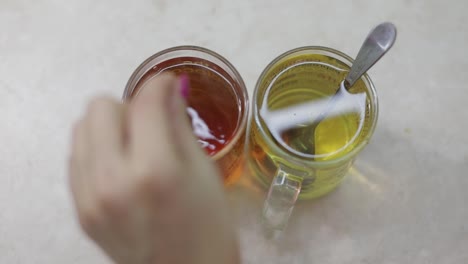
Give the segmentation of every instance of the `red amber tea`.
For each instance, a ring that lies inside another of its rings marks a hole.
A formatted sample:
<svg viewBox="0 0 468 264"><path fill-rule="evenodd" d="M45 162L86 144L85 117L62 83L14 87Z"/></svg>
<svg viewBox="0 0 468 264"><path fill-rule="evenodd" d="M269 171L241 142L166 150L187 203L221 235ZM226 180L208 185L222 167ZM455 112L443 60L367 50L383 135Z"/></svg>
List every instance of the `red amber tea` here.
<svg viewBox="0 0 468 264"><path fill-rule="evenodd" d="M134 84L134 88L128 91L128 85L125 97L132 98L137 95L144 83L150 79L164 72L171 72L177 75L187 74L190 84L190 90L187 99L187 113L190 118L193 131L204 151L217 162L223 174L225 183L231 183L240 176L243 166L243 150L245 134L245 125L247 118L247 110L248 104L247 93L243 82L233 67L227 64L220 66L218 62L225 62L221 59L215 63L209 57L189 56L178 56L159 61L148 68Z"/></svg>
<svg viewBox="0 0 468 264"><path fill-rule="evenodd" d="M190 83L190 91L187 100L187 112L191 119L193 131L198 138L200 144L211 157L219 152L224 146L230 142L240 121L240 102L237 100L235 92L235 82L230 78L228 74L214 64L208 61L191 57L182 57L169 60L159 64L145 74L138 84L131 97L134 97L146 81L163 72L172 72L178 75L183 73L188 76ZM212 68L218 68L216 73Z"/></svg>

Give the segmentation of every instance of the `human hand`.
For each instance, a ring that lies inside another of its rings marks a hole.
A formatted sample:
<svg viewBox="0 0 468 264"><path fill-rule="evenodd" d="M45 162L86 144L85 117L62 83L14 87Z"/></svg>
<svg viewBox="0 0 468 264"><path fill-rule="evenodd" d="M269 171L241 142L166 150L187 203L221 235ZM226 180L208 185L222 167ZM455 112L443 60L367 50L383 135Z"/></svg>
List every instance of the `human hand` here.
<svg viewBox="0 0 468 264"><path fill-rule="evenodd" d="M80 223L85 232L118 264L195 263L205 264L216 263L239 263L239 257L237 239L228 212L218 171L213 162L206 156L194 137L185 112L185 104L180 95L180 81L171 74L163 74L148 81L138 96L129 104L123 104L108 98L95 99L89 106L87 114L77 123L74 130L72 151L69 171L71 188Z"/></svg>

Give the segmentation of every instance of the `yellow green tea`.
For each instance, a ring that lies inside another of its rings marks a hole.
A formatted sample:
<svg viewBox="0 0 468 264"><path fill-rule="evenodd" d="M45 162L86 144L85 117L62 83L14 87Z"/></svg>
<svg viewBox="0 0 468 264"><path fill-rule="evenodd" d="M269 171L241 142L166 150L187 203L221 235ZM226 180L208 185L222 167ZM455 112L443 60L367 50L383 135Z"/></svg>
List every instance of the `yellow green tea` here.
<svg viewBox="0 0 468 264"><path fill-rule="evenodd" d="M269 185L276 174L279 166L289 173L291 177L303 177L301 192L298 198L314 198L327 193L336 187L341 181L352 163L352 159L339 159L360 145L365 140L372 122L370 115L370 101L365 83L360 79L349 91L350 95L343 99L349 101L360 95L364 99L363 104L333 115L327 115L319 122L314 123L316 116L307 122L301 123L280 132L281 137L279 141L272 136L272 126L266 122L261 113L267 111L272 112L305 103L320 102L331 102L331 98L335 95L350 67L338 60L328 56L316 54L301 54L299 55L286 57L272 65L264 74L258 84L254 112L250 127L249 150L249 165L254 174L265 186ZM311 167L307 162L315 162ZM336 105L345 101L337 101ZM296 117L291 115L292 120Z"/></svg>

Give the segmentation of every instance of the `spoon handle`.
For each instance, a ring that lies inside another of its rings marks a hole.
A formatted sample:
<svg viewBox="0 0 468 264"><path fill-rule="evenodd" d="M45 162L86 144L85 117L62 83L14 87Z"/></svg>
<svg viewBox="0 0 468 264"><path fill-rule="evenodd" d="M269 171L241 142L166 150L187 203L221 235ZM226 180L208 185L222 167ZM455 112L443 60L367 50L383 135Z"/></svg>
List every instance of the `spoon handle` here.
<svg viewBox="0 0 468 264"><path fill-rule="evenodd" d="M397 33L396 28L391 22L385 22L380 24L371 31L364 42L348 74L345 79L345 87L348 89L353 86L355 82L375 64L393 45L395 41Z"/></svg>

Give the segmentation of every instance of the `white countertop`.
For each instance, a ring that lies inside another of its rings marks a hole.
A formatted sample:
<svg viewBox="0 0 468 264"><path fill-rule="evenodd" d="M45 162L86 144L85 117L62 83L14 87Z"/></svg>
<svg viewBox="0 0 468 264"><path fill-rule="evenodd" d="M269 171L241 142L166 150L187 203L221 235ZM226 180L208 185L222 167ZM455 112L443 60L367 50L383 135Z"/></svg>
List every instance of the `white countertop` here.
<svg viewBox="0 0 468 264"><path fill-rule="evenodd" d="M233 210L238 217L244 263L306 263L345 264L349 263L390 264L468 263L468 135L468 111L467 107L468 93L468 4L463 0L332 1L328 0L281 1L277 0L199 1L145 0L141 1L107 0L100 1L82 0L0 0L0 166L0 264L66 263L71 264L108 263L107 259L80 231L76 223L67 186L66 165L71 124L82 112L89 97L104 93L119 97L132 71L147 57L160 50L182 44L200 45L212 49L229 59L241 73L251 93L261 71L273 58L286 50L305 45L329 46L355 56L366 34L377 23L389 20L397 24L399 35L395 48L369 72L380 97L380 115L377 129L370 144L359 157L342 186L336 191L322 199L299 203L283 239L275 242L264 239L259 230L258 218L263 194L238 186L229 189Z"/></svg>

